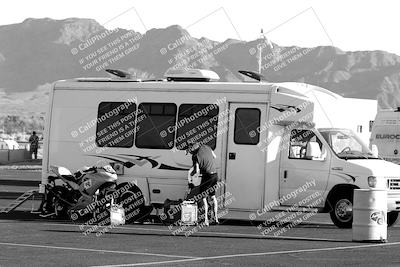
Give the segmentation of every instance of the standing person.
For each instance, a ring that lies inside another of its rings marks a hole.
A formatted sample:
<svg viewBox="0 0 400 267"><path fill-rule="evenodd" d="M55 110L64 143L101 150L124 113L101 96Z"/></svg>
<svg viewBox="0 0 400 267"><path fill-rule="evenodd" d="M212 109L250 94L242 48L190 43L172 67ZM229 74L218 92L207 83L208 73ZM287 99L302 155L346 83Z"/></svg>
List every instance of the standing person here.
<svg viewBox="0 0 400 267"><path fill-rule="evenodd" d="M215 195L215 191L214 187L218 181L218 176L216 170L216 161L215 163L216 156L212 149L208 146L196 142L194 143L188 143L188 147L186 152L192 154L193 168L191 175L194 175L197 171L197 165L200 170L200 174L202 174L202 179L200 187L201 194L207 191L207 193L203 198L204 209L205 215L205 225L209 226L208 213L208 204L207 199L209 194L210 195L214 205L214 209L215 223L220 223L217 216L218 212L218 204L217 199Z"/></svg>
<svg viewBox="0 0 400 267"><path fill-rule="evenodd" d="M34 158L37 159L37 155L39 143L39 137L37 136L35 131L33 131L32 134L29 139L30 147L30 154L32 159L32 154L34 154Z"/></svg>

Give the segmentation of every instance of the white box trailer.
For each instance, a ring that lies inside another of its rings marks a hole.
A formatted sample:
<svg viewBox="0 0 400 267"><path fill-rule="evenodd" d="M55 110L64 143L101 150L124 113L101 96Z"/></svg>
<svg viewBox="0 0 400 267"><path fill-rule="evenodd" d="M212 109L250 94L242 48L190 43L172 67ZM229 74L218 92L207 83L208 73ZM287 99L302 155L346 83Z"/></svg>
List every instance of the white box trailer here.
<svg viewBox="0 0 400 267"><path fill-rule="evenodd" d="M372 128L372 132L370 142L371 149L374 144L378 150L378 155L384 159L400 165L400 108L395 109L385 109L379 110L374 121ZM400 187L400 180L399 185Z"/></svg>
<svg viewBox="0 0 400 267"><path fill-rule="evenodd" d="M50 94L50 102L45 131L42 183L46 185L50 165L59 165L74 169L104 161L113 164L119 175L119 183L135 182L134 193L140 192L146 206L161 206L166 199L176 200L184 197L187 186L187 171L191 166L191 157L185 154L186 142L196 140L209 145L217 155L218 175L221 179L218 189L227 209L226 218L239 219L264 220L270 211L286 209L294 210L329 212L334 223L340 227L351 227L353 192L354 188L383 188L388 190L388 208L390 220L394 222L400 208L400 188L388 188L388 181L400 178L400 166L376 158L360 138L349 129L367 129L376 112L376 101L347 99L320 87L299 83L225 83L212 81L217 74L203 71L192 71L172 74L162 81L140 81L115 78L90 78L56 81Z"/></svg>

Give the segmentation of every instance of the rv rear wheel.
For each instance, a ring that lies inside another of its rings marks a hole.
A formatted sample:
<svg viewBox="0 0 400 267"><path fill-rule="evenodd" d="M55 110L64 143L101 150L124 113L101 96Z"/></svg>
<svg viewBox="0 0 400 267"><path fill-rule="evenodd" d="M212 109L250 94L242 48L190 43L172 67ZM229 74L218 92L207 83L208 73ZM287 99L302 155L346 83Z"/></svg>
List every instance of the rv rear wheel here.
<svg viewBox="0 0 400 267"><path fill-rule="evenodd" d="M351 228L353 219L353 189L347 189L333 196L330 202L332 209L330 212L331 219L336 226L340 228Z"/></svg>
<svg viewBox="0 0 400 267"><path fill-rule="evenodd" d="M387 215L387 223L388 227L393 226L396 222L398 218L399 212L395 211L391 211L393 212L388 212Z"/></svg>
<svg viewBox="0 0 400 267"><path fill-rule="evenodd" d="M127 183L123 183L118 185L116 189L117 189L118 195L117 203L122 205L125 211L126 223L140 222L144 220L148 215L151 211L145 205L144 197L140 189L135 185Z"/></svg>

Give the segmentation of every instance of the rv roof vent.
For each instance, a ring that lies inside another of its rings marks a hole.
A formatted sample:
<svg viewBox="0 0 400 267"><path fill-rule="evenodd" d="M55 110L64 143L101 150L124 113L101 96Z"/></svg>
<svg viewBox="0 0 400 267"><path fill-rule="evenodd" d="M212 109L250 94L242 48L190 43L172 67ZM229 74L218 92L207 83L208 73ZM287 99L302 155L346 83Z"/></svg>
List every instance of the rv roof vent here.
<svg viewBox="0 0 400 267"><path fill-rule="evenodd" d="M261 82L261 81L265 81L266 80L264 76L259 73L254 72L250 71L242 70L237 71L241 74L246 76L250 78Z"/></svg>
<svg viewBox="0 0 400 267"><path fill-rule="evenodd" d="M131 78L131 74L129 72L121 70L115 69L106 69L105 71L111 74L120 78L124 78L129 79Z"/></svg>
<svg viewBox="0 0 400 267"><path fill-rule="evenodd" d="M209 70L195 69L183 70L179 69L175 70L172 69L167 71L164 75L165 78L169 81L184 81L201 82L218 81L220 78L217 73L214 72Z"/></svg>

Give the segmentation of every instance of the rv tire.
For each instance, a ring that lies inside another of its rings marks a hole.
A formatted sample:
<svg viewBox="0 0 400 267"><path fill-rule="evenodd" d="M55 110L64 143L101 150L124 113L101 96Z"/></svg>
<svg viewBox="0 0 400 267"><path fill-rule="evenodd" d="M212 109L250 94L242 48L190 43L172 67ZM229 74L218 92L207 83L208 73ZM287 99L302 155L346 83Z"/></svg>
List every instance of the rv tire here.
<svg viewBox="0 0 400 267"><path fill-rule="evenodd" d="M332 221L337 227L342 228L351 228L353 219L353 197L354 193L353 188L343 188L340 192L336 192L329 201L331 206L330 216Z"/></svg>
<svg viewBox="0 0 400 267"><path fill-rule="evenodd" d="M392 211L387 213L387 223L388 227L390 227L394 225L397 221L399 213L398 211Z"/></svg>
<svg viewBox="0 0 400 267"><path fill-rule="evenodd" d="M137 222L143 222L147 217L151 211L145 205L144 197L142 191L135 185L127 187L128 183L122 183L116 187L118 195L117 203L122 205L125 211L126 222L127 224ZM127 190L123 190L123 187L128 188Z"/></svg>

